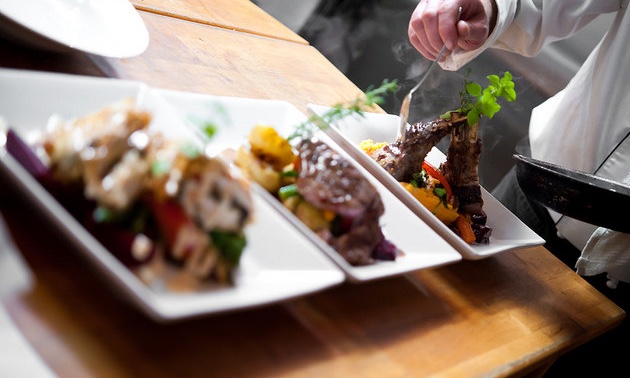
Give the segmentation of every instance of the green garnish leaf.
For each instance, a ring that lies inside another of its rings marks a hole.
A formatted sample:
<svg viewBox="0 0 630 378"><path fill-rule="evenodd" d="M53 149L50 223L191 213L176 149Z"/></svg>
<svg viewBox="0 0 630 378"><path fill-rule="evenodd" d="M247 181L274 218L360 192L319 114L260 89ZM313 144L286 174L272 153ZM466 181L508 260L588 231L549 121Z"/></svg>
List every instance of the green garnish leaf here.
<svg viewBox="0 0 630 378"><path fill-rule="evenodd" d="M216 124L209 122L206 123L200 126L201 129L208 138L211 139L216 133L218 129L218 127Z"/></svg>
<svg viewBox="0 0 630 378"><path fill-rule="evenodd" d="M467 93L472 96L477 97L481 96L482 94L482 86L476 83L467 83L465 86Z"/></svg>
<svg viewBox="0 0 630 378"><path fill-rule="evenodd" d="M283 171L281 174L282 177L298 177L298 172L295 170L291 169L289 170Z"/></svg>
<svg viewBox="0 0 630 378"><path fill-rule="evenodd" d="M171 166L170 162L163 160L156 160L152 163L151 167L151 171L152 175L158 177L169 172L171 168Z"/></svg>
<svg viewBox="0 0 630 378"><path fill-rule="evenodd" d="M501 110L501 106L497 101L502 98L509 102L516 101L515 83L512 80L512 74L506 71L502 77L495 75L489 75L487 78L490 84L484 89L480 84L465 80L465 92L461 94L461 107L455 111L467 116L467 121L468 125L473 125L477 123L482 116L488 117L490 119ZM450 119L451 110L440 117L444 119Z"/></svg>
<svg viewBox="0 0 630 378"><path fill-rule="evenodd" d="M230 125L230 118L227 110L223 104L219 102L213 102L208 105L210 106L212 113L212 120L206 119L209 117L202 117L193 115L189 115L187 118L189 122L196 126L208 139L212 139L220 129L220 125Z"/></svg>
<svg viewBox="0 0 630 378"><path fill-rule="evenodd" d="M421 172L417 172L412 175L412 179L410 180L410 184L416 188L421 187L425 187L426 185L426 173L423 169Z"/></svg>
<svg viewBox="0 0 630 378"><path fill-rule="evenodd" d="M108 223L112 222L117 218L116 216L117 214L113 212L109 209L105 207L101 206L97 206L94 210L92 215L95 222L98 223Z"/></svg>
<svg viewBox="0 0 630 378"><path fill-rule="evenodd" d="M467 115L467 120L469 125L473 125L479 122L480 116L478 111L476 110L471 110Z"/></svg>
<svg viewBox="0 0 630 378"><path fill-rule="evenodd" d="M445 188L439 187L437 187L437 186L433 188L433 194L440 199L441 202L445 205L447 205L447 192Z"/></svg>
<svg viewBox="0 0 630 378"><path fill-rule="evenodd" d="M200 155L200 151L198 147L191 143L185 143L180 146L180 152L190 159L194 159Z"/></svg>
<svg viewBox="0 0 630 378"><path fill-rule="evenodd" d="M130 231L135 234L146 232L147 224L150 216L149 212L144 206L137 204L127 209L118 211L102 205L97 206L92 213L92 217L96 223L109 224L115 224L122 229Z"/></svg>
<svg viewBox="0 0 630 378"><path fill-rule="evenodd" d="M226 232L218 230L214 230L210 232L210 236L214 245L220 252L222 257L231 264L236 265L238 264L243 251L246 245L246 239L244 234Z"/></svg>
<svg viewBox="0 0 630 378"><path fill-rule="evenodd" d="M294 196L299 195L297 184L290 184L279 188L278 193L279 198L283 201L290 197Z"/></svg>

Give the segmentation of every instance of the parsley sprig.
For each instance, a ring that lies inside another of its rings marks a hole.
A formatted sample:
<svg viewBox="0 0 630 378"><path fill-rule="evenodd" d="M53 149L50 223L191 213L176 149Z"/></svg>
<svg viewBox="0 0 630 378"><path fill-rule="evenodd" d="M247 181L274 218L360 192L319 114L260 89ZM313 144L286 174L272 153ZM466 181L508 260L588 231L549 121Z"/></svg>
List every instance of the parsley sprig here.
<svg viewBox="0 0 630 378"><path fill-rule="evenodd" d="M510 103L516 99L515 85L512 79L512 74L506 70L502 78L497 75L492 75L486 76L490 83L485 89L479 83L471 82L467 79L465 81L465 92L461 93L461 107L455 111L463 115L467 116L467 123L472 126L478 122L482 115L491 119L502 108L498 101L501 97ZM441 117L445 119L450 118L450 110Z"/></svg>
<svg viewBox="0 0 630 378"><path fill-rule="evenodd" d="M375 105L382 105L384 102L384 95L390 92L396 92L398 88L397 80L389 81L386 78L378 88L370 87L366 90L363 96L358 97L349 103L345 104L340 103L335 105L321 115L313 114L300 124L296 126L294 132L287 138L290 140L300 137L304 138L312 133L316 128L324 130L331 124L349 115L355 114L364 117L364 110Z"/></svg>

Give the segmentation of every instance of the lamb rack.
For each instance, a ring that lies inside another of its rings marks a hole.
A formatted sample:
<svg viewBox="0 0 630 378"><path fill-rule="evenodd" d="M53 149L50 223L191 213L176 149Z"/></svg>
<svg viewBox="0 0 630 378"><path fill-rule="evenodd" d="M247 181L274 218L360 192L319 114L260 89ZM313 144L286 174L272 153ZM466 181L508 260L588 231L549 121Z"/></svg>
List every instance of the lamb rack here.
<svg viewBox="0 0 630 378"><path fill-rule="evenodd" d="M407 129L404 137L382 147L372 154L372 158L395 178L398 182L410 182L421 169L422 164L427 155L433 147L449 134L451 138L446 161L440 168L452 190L459 213L468 216L475 234L476 242L487 243L492 229L485 226L487 217L483 210L483 202L478 174L478 166L482 145L481 141L478 136L478 124L470 126L467 122L467 118L456 112L452 112L449 119L440 117L428 122L422 122L412 125Z"/></svg>

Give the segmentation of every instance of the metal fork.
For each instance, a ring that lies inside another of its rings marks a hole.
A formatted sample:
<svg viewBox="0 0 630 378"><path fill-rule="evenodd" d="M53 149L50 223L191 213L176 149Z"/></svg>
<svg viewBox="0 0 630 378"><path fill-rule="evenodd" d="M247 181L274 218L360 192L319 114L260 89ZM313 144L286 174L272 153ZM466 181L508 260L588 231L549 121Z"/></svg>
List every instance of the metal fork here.
<svg viewBox="0 0 630 378"><path fill-rule="evenodd" d="M400 111L400 124L399 129L400 139L404 141L406 133L409 111L410 105L412 98L414 92L420 87L434 67L439 61L446 50L446 44L441 49L438 55L434 61L430 65L416 85L410 90L403 100ZM459 7L457 15L456 22L459 21L463 7Z"/></svg>

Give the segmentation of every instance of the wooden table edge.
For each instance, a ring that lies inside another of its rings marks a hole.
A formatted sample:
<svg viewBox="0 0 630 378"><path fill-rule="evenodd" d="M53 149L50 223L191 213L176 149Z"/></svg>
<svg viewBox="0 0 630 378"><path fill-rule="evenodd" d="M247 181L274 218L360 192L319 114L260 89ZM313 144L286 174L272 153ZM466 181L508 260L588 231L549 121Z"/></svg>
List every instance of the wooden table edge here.
<svg viewBox="0 0 630 378"><path fill-rule="evenodd" d="M269 33L265 33L243 27L226 26L226 25L215 22L211 22L197 17L192 17L172 12L156 9L152 7L134 4L134 7L139 11L156 14L192 22L198 23L230 30L266 37L306 45L310 45L310 43L296 33L294 33L293 38L284 37Z"/></svg>

